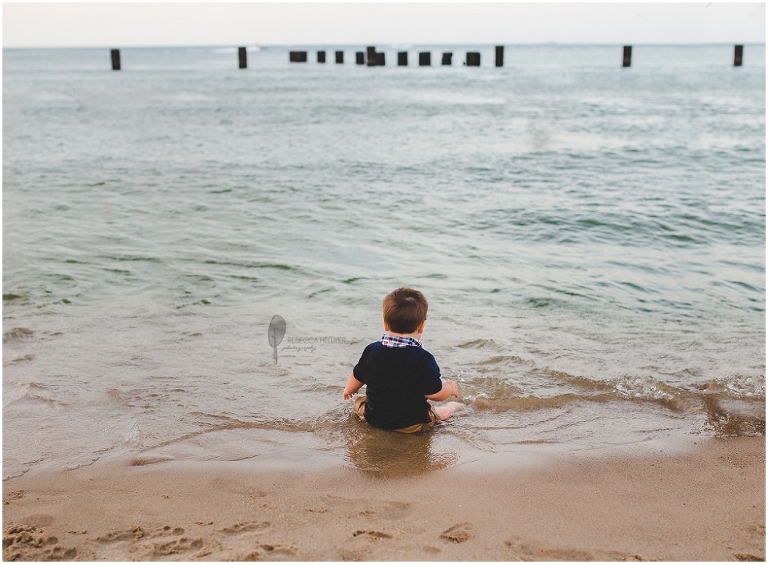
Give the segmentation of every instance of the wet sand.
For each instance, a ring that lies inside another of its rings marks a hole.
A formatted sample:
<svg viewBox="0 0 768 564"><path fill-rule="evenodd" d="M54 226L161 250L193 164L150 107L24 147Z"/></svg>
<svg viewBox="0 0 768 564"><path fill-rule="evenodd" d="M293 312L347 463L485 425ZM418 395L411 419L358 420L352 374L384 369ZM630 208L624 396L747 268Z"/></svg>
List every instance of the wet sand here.
<svg viewBox="0 0 768 564"><path fill-rule="evenodd" d="M399 560L403 561L572 560L655 560L740 561L765 559L765 437L702 441L694 450L683 455L561 461L534 468L487 472L463 472L449 469L412 477L384 478L350 469L300 473L267 472L236 463L188 463L148 460L103 464L52 474L26 475L3 482L4 559L43 560Z"/></svg>

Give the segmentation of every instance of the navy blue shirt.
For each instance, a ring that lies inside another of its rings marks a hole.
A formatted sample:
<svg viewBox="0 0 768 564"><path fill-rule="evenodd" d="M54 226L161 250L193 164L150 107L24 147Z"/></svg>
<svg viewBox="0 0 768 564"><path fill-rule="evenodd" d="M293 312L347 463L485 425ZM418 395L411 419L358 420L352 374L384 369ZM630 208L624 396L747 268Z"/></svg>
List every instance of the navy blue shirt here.
<svg viewBox="0 0 768 564"><path fill-rule="evenodd" d="M421 423L427 423L431 420L428 414L430 407L425 397L439 392L442 388L439 368L432 354L418 346L409 346L398 348L385 346L378 341L367 346L353 372L355 378L366 385L365 420L372 425L386 429L398 429Z"/></svg>

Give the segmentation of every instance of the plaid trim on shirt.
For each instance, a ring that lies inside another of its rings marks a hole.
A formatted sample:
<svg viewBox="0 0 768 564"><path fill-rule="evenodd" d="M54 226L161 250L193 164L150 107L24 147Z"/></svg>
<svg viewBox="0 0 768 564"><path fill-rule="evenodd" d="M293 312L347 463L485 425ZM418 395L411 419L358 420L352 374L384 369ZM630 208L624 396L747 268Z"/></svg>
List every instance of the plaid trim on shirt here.
<svg viewBox="0 0 768 564"><path fill-rule="evenodd" d="M381 340L382 345L387 347L394 348L404 348L408 346L415 346L423 348L421 341L411 337L402 337L392 336L384 334Z"/></svg>

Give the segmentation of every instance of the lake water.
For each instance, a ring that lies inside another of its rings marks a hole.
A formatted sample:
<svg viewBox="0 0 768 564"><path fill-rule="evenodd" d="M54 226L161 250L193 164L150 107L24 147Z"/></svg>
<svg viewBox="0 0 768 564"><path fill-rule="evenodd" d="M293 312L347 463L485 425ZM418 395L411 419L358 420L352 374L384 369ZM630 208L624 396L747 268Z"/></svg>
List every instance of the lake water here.
<svg viewBox="0 0 768 564"><path fill-rule="evenodd" d="M307 64L289 64L288 47L250 48L248 70L237 69L237 48L123 48L121 72L110 71L109 49L3 50L3 477L36 469L75 468L100 459L128 456L138 465L165 460L249 460L256 465L302 470L327 464L383 472L504 466L543 455L612 454L666 448L708 437L765 433L765 46L745 45L743 67L732 67L733 46L709 46L634 46L632 68L621 68L621 46L506 46L504 68L493 67L493 46L382 46L388 65L374 68L354 64L356 48L327 46L329 63L317 64L313 46ZM468 409L425 436L405 437L368 428L340 397L347 377L366 344L381 337L381 298L402 284L421 289L431 304L423 345L435 355L444 377L456 379ZM274 314L287 321L276 364L266 333ZM463 67L465 51L481 51L482 67ZM417 67L418 51L431 50L433 67ZM409 67L395 67L399 50L409 50ZM454 51L454 66L439 66L441 52ZM345 65L333 64L335 49L345 50Z"/></svg>

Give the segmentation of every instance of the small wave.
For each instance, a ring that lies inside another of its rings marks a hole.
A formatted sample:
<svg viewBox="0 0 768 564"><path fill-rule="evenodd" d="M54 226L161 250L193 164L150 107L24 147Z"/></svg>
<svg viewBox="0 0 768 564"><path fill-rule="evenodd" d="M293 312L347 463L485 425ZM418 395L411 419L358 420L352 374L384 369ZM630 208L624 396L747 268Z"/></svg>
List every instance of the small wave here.
<svg viewBox="0 0 768 564"><path fill-rule="evenodd" d="M470 403L475 409L484 410L489 410L497 412L512 410L520 410L518 411L545 409L559 409L566 405L584 402L591 402L606 403L617 399L613 394L586 395L567 393L550 397L526 396L489 397L480 395L473 398L468 396L461 398Z"/></svg>
<svg viewBox="0 0 768 564"><path fill-rule="evenodd" d="M613 387L618 396L627 399L660 400L670 401L675 399L680 394L679 390L667 385L660 381L648 376L629 377L629 376L614 382Z"/></svg>
<svg viewBox="0 0 768 564"><path fill-rule="evenodd" d="M294 266L278 263L252 263L228 261L219 261L210 259L205 261L205 264L209 264L227 266L233 266L245 268L268 269L274 269L286 271L302 272L301 268Z"/></svg>
<svg viewBox="0 0 768 564"><path fill-rule="evenodd" d="M482 366L487 365L506 364L510 363L523 365L524 364L533 364L529 361L527 361L518 356L514 355L504 355L500 356L495 356L485 360L481 361L477 364Z"/></svg>
<svg viewBox="0 0 768 564"><path fill-rule="evenodd" d="M49 387L44 385L33 382L28 382L24 383L20 383L19 386L16 399L11 400L5 407L14 406L20 406L26 404L44 404L53 408L67 406L69 403L49 396L52 393Z"/></svg>
<svg viewBox="0 0 768 564"><path fill-rule="evenodd" d="M23 327L18 327L3 333L3 342L5 343L11 341L20 340L32 337L34 334L33 330Z"/></svg>
<svg viewBox="0 0 768 564"><path fill-rule="evenodd" d="M757 405L753 402L748 402L730 399L720 399L712 395L704 395L703 400L704 409L707 415L707 423L718 436L726 437L747 436L765 436L765 406L763 402Z"/></svg>
<svg viewBox="0 0 768 564"><path fill-rule="evenodd" d="M159 264L162 263L162 260L156 257L136 256L121 256L107 255L103 255L98 258L102 258L122 262L147 262Z"/></svg>
<svg viewBox="0 0 768 564"><path fill-rule="evenodd" d="M765 400L765 376L734 375L729 377L712 380L699 388L705 391L710 392L714 391L722 393L729 397L739 399L747 398Z"/></svg>
<svg viewBox="0 0 768 564"><path fill-rule="evenodd" d="M479 339L475 340L466 342L456 345L457 347L467 349L476 349L488 347L498 348L498 345L491 339Z"/></svg>

